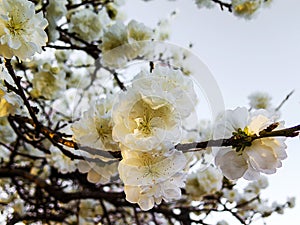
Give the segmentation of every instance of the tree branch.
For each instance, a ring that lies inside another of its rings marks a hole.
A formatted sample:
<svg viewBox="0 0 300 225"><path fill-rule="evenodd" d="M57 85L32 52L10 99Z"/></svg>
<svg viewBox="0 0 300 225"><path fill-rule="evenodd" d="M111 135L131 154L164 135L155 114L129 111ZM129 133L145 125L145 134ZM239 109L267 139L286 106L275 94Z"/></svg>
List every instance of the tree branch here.
<svg viewBox="0 0 300 225"><path fill-rule="evenodd" d="M10 75L14 81L17 86L17 91L19 91L15 94L18 94L22 99L30 115L33 120L33 121L37 126L39 123L39 122L34 111L31 106L27 98L26 97L22 87L20 83L21 78L17 76L16 75L13 68L11 63L11 59L5 59L5 65Z"/></svg>
<svg viewBox="0 0 300 225"><path fill-rule="evenodd" d="M257 136L256 134L242 138L240 138L236 136L232 136L231 138L225 139L212 140L201 142L190 143L184 144L179 144L175 146L176 149L181 151L184 152L188 152L197 151L200 149L205 149L208 147L221 147L236 146L246 142L250 143L255 140L270 137L294 137L299 135L300 128L300 124L296 126L279 130L270 130L270 127L269 127L262 131Z"/></svg>
<svg viewBox="0 0 300 225"><path fill-rule="evenodd" d="M294 90L292 90L285 98L275 109L275 111L279 111L280 109L284 104L290 97L294 92Z"/></svg>
<svg viewBox="0 0 300 225"><path fill-rule="evenodd" d="M29 181L35 183L36 186L44 190L53 197L63 203L67 203L73 200L82 199L86 199L90 198L97 199L105 199L109 201L109 200L118 199L125 199L125 197L124 193L120 192L104 192L99 189L99 191L95 192L86 189L82 191L74 192L71 193L65 192L59 187L52 185L54 184L49 184L44 180L38 177L33 175L26 171L21 169L9 168L0 168L0 178L5 178L20 177Z"/></svg>
<svg viewBox="0 0 300 225"><path fill-rule="evenodd" d="M232 12L232 4L223 2L219 0L210 0L213 2L219 5L222 11L225 9L223 8L228 8L226 9L230 12Z"/></svg>

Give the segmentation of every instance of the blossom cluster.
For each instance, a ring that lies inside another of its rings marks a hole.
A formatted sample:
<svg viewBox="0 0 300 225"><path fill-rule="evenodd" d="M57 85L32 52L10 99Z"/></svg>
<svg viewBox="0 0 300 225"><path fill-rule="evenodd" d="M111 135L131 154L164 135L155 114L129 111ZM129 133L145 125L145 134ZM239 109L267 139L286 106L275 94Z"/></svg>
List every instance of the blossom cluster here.
<svg viewBox="0 0 300 225"><path fill-rule="evenodd" d="M273 0L236 0L226 1L219 3L215 1L211 0L196 0L196 5L200 8L204 7L209 8L210 8L214 7L216 3L221 4L222 8L224 6L229 7L229 10L233 10L232 11L236 16L241 17L248 19L252 18L259 10L260 8L269 6L272 1Z"/></svg>
<svg viewBox="0 0 300 225"><path fill-rule="evenodd" d="M147 224L153 219L146 213L154 208L168 210L174 215L172 207L179 208L182 214L188 205L197 212L203 209L206 218L212 208L217 211L218 207L238 214L245 222L257 212L266 218L274 211L281 213L285 208L294 206L296 200L289 198L285 204L272 203L260 199L261 190L269 186L263 174L274 174L282 165L282 161L287 158L285 137L273 136L269 134L284 128L284 122L279 120L278 108L272 107L270 95L263 93L255 93L249 96L250 108L240 107L233 110L226 110L210 121L199 121L197 109L205 106L199 99L199 92L194 74L188 63L191 55L185 48L179 51L156 48L155 40L167 40L169 19L160 21L154 29L135 20L125 21L119 10L120 1L100 1L60 0L39 1L17 0L0 0L0 170L17 169L16 175L36 181L31 184L24 182L0 180L0 190L9 194L0 194L1 202L10 201L8 211L21 217L28 213L48 213L57 210L55 216L64 210L69 213L63 218L66 223L93 224L109 220L108 209L115 213L117 223L130 214L130 223L134 223L133 217L140 218L136 211L129 208L137 204L146 216L143 221ZM232 0L230 4L234 14L248 18L270 1L254 0ZM241 192L235 186L240 178L252 181ZM212 7L215 1L196 0L198 7ZM43 196L43 200L32 207L32 193ZM75 197L67 203L61 194ZM133 64L142 60L146 61L136 69ZM158 214L158 221L166 223L167 219ZM120 210L119 203L124 204L125 211ZM76 196L77 191L81 191L82 199ZM26 183L26 188L20 192L21 185ZM19 193L14 193L14 183ZM96 192L104 195L88 195ZM226 224L225 220L217 224Z"/></svg>
<svg viewBox="0 0 300 225"><path fill-rule="evenodd" d="M280 162L288 156L285 151L286 147L284 142L286 138L282 137L265 137L267 138L253 140L250 144L246 143L241 146L236 146L219 148L215 152L216 156L215 161L217 166L220 167L225 176L230 179L237 179L243 177L249 180L258 179L260 174L260 173L271 174L276 172L276 169L282 166L282 162ZM234 110L229 110L219 116L215 125L217 130L214 134L214 138L218 139L225 138L231 138L234 134L237 138L244 136L259 135L261 131L265 130L271 125L275 123L274 116L270 115L270 112L262 109L250 113L246 107L238 108ZM283 128L283 123L277 125L277 129ZM228 161L232 162L229 165Z"/></svg>
<svg viewBox="0 0 300 225"><path fill-rule="evenodd" d="M110 99L103 100L98 104L85 113L83 117L72 126L74 134L74 140L78 141L82 146L109 151L117 151L121 148L122 158L118 169L120 177L124 184L124 190L128 201L134 203L138 203L143 210L151 209L155 203L159 204L163 199L168 202L175 199L179 199L181 195L180 187L184 187L184 183L186 175L185 168L187 164L186 156L181 152L175 149L174 145L180 142L182 129L181 122L190 115L197 101L196 94L194 89L192 80L187 77L178 70L160 66L156 66L152 72L142 71L134 78L131 85L125 93L121 93L115 101L113 105Z"/></svg>
<svg viewBox="0 0 300 225"><path fill-rule="evenodd" d="M35 14L35 4L29 1L19 0L0 0L0 45L1 49L0 54L6 58L11 58L16 55L20 60L24 60L28 59L33 56L33 54L37 52L41 53L42 51L41 46L44 46L48 40L46 32L44 30L48 24L47 20L43 16L42 12Z"/></svg>

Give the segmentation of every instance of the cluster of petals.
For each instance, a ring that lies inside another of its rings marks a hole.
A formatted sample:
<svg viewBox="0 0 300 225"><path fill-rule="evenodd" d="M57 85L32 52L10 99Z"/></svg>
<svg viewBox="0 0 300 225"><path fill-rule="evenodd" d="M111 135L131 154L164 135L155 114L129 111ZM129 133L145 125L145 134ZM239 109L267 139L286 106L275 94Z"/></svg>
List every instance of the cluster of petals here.
<svg viewBox="0 0 300 225"><path fill-rule="evenodd" d="M161 150L156 150L149 152L144 152L129 150L123 150L122 153L123 158L119 165L119 171L120 177L124 184L124 189L126 196L126 200L132 203L136 203L140 206L142 210L148 210L154 207L154 204L160 204L162 200L167 202L181 198L181 192L180 188L184 186L186 175L184 171L187 161L185 156L182 152L175 149L170 150L168 149L163 149Z"/></svg>
<svg viewBox="0 0 300 225"><path fill-rule="evenodd" d="M216 165L220 168L225 176L230 179L237 179L242 177L248 180L254 180L260 178L260 173L271 174L275 173L277 168L281 167L282 163L281 161L287 157L286 150L285 152L286 146L284 142L286 138L282 137L267 137L252 141L251 145L239 150L232 147L222 147L215 151L216 156L215 161ZM268 111L262 109L254 112L249 112L247 108L240 108L240 107L233 110L228 110L216 120L216 129L214 135L214 139L229 138L236 132L242 131L248 135L259 135L259 132L265 129L275 122ZM283 127L282 123L275 129L279 129Z"/></svg>
<svg viewBox="0 0 300 225"><path fill-rule="evenodd" d="M113 99L112 96L108 96L108 98L99 100L96 104L92 105L89 110L84 113L81 119L75 122L72 126L73 135L73 139L77 142L83 147L87 147L100 150L113 151L118 151L119 149L118 145L112 138L112 129L113 125L111 117L111 111Z"/></svg>
<svg viewBox="0 0 300 225"><path fill-rule="evenodd" d="M20 60L25 60L31 58L36 52L41 53L42 49L41 47L46 45L47 40L48 40L46 32L44 30L48 24L47 20L43 16L43 12L35 13L35 4L27 0L0 0L0 54L6 58L11 58L16 55Z"/></svg>
<svg viewBox="0 0 300 225"><path fill-rule="evenodd" d="M62 94L64 90L65 92L67 82L66 81L66 74L64 70L59 68L60 67L52 67L48 64L47 63L43 65L43 66L39 71L33 74L32 85L32 89L30 92L31 97L36 98L43 98L49 100L56 99L60 97Z"/></svg>
<svg viewBox="0 0 300 225"><path fill-rule="evenodd" d="M160 204L162 200L167 202L181 198L181 192L180 188L184 186L186 175L185 169L188 161L183 153L172 148L177 143L182 139L181 129L182 125L182 120L189 116L193 110L196 103L196 95L193 86L193 82L179 71L167 67L157 66L152 72L144 71L140 72L134 79L130 88L126 93L122 93L114 105L112 118L114 123L113 130L113 136L114 140L120 143L123 158L119 165L119 175L124 184L124 190L128 201L139 205L143 211L153 208L154 204Z"/></svg>
<svg viewBox="0 0 300 225"><path fill-rule="evenodd" d="M243 17L247 19L253 17L260 8L263 7L267 6L273 1L271 0L232 0L232 7L233 13L237 16Z"/></svg>
<svg viewBox="0 0 300 225"><path fill-rule="evenodd" d="M145 25L134 20L131 20L127 26L122 23L123 22L118 21L111 26L109 26L105 29L102 40L101 49L103 54L102 59L103 64L112 67L121 67L125 65L128 61L138 57L146 54L148 50L148 44L152 39L154 35L153 31Z"/></svg>
<svg viewBox="0 0 300 225"><path fill-rule="evenodd" d="M90 109L83 114L82 118L74 123L71 128L73 132L73 139L78 143L80 148L82 151L82 156L89 158L99 159L99 161L90 162L88 161L80 161L78 164L78 168L79 172L87 174L87 180L92 183L99 183L103 184L109 182L111 178L117 174L118 162L107 162L113 159L113 158L109 151L118 151L119 149L118 144L112 138L112 128L113 126L111 116L111 112L113 100L112 96L109 95L106 99L101 99L91 106ZM97 155L86 153L85 151L91 152L92 151L94 152L101 151L101 154Z"/></svg>
<svg viewBox="0 0 300 225"><path fill-rule="evenodd" d="M189 174L187 178L186 185L186 192L191 199L194 200L201 200L202 196L213 193L217 191L221 190L223 181L222 183L223 176L221 172L216 168L212 166L208 166L204 171L197 171Z"/></svg>
<svg viewBox="0 0 300 225"><path fill-rule="evenodd" d="M118 172L118 164L117 162L109 163L103 163L91 162L80 160L77 166L80 173L86 173L87 175L87 180L92 183L99 184L97 183L103 184L108 183L111 179L111 177L116 176Z"/></svg>
<svg viewBox="0 0 300 225"><path fill-rule="evenodd" d="M87 9L82 9L72 14L70 20L70 32L75 33L82 39L88 42L99 40L102 35L103 29L109 22L109 19L107 14L106 11L100 11L99 13L95 13L92 9L86 8Z"/></svg>
<svg viewBox="0 0 300 225"><path fill-rule="evenodd" d="M181 135L181 124L182 120L189 116L193 110L196 103L196 95L193 86L193 82L179 71L171 69L167 67L158 67L154 69L152 73L145 71L140 72L135 78L129 91L119 96L118 101L114 104L113 115L114 126L113 129L113 136L114 140L120 143L122 148L132 149L142 151L150 151L154 149L158 149L164 145L176 144L180 141Z"/></svg>

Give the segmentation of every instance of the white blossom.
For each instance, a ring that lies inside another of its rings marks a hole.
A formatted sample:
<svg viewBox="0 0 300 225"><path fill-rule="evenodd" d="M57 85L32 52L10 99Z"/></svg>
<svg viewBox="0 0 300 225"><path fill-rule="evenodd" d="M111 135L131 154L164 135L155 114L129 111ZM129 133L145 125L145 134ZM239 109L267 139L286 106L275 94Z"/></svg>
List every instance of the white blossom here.
<svg viewBox="0 0 300 225"><path fill-rule="evenodd" d="M259 203L256 201L253 202L253 204L251 204L253 208L254 209L262 214L266 217L270 216L274 211L274 209L271 205L270 207L268 200L261 200Z"/></svg>
<svg viewBox="0 0 300 225"><path fill-rule="evenodd" d="M80 160L78 164L78 168L79 172L83 173L87 173L87 180L92 183L99 184L104 184L109 182L112 176L116 176L118 172L117 167L118 169L118 162L116 163L104 163L104 165L99 165L95 162L81 161Z"/></svg>
<svg viewBox="0 0 300 225"><path fill-rule="evenodd" d="M82 116L81 113L82 112L86 111L90 106L90 100L89 96L80 96L80 94L82 94L80 89L74 88L70 88L64 91L64 95L54 101L53 106L54 110L56 111L64 113L64 114L70 116L68 117L78 118Z"/></svg>
<svg viewBox="0 0 300 225"><path fill-rule="evenodd" d="M257 195L260 193L261 189L266 189L268 186L268 180L266 176L259 176L261 177L257 180L250 183L244 188L245 192L249 192L254 194Z"/></svg>
<svg viewBox="0 0 300 225"><path fill-rule="evenodd" d="M141 72L135 79L131 88L125 93L121 93L118 100L115 105L113 111L113 119L114 123L113 132L113 137L115 141L120 142L121 146L126 148L143 151L148 151L157 148L161 145L166 145L179 142L181 137L181 120L187 117L193 109L196 100L194 99L195 95L192 81L179 72L168 68L162 69L156 68L151 75L145 71Z"/></svg>
<svg viewBox="0 0 300 225"><path fill-rule="evenodd" d="M233 13L237 16L243 17L248 19L252 17L254 14L260 7L263 0L232 0L232 7Z"/></svg>
<svg viewBox="0 0 300 225"><path fill-rule="evenodd" d="M236 179L243 177L248 180L258 179L261 173L270 174L275 173L277 168L282 166L281 160L285 159L287 156L285 150L286 146L284 142L286 138L269 137L267 138L263 138L252 141L251 146L245 146L242 148L223 147L218 149L215 160L216 165L219 166L225 176L230 179ZM233 132L244 135L259 135L259 132L267 128L267 127L275 122L272 118L269 118L269 113L265 110L262 109L250 114L246 108L238 108L234 110L228 110L216 120L216 131L214 134L214 139L229 138L233 135ZM277 129L282 128L281 124Z"/></svg>
<svg viewBox="0 0 300 225"><path fill-rule="evenodd" d="M119 67L123 65L127 62L126 53L125 55L126 51L125 47L128 42L128 36L126 27L123 23L118 21L113 25L107 28L104 32L102 40L101 49L103 53L102 59L103 63L104 64L110 66L115 66Z"/></svg>
<svg viewBox="0 0 300 225"><path fill-rule="evenodd" d="M5 87L0 83L0 117L8 116L10 114L14 115L20 108L20 107L23 103L23 102L20 96L17 95L13 92L7 92Z"/></svg>
<svg viewBox="0 0 300 225"><path fill-rule="evenodd" d="M118 143L115 142L112 137L113 122L111 116L111 112L113 101L113 97L108 95L108 98L100 100L87 111L83 115L83 116L80 120L75 122L72 126L73 134L73 139L81 145L79 146L85 146L101 150L117 151L119 150Z"/></svg>
<svg viewBox="0 0 300 225"><path fill-rule="evenodd" d="M132 19L126 27L122 22L118 21L113 25L107 28L104 33L101 46L101 49L103 53L102 57L102 61L105 65L109 66L118 67L124 66L128 61L133 59L139 56L146 54L149 49L148 46L148 42L153 38L153 33L151 29L145 26L145 25Z"/></svg>
<svg viewBox="0 0 300 225"><path fill-rule="evenodd" d="M127 92L127 93L119 97L119 101L115 107L113 113L113 119L115 124L113 128L113 137L115 141L120 142L120 147L144 151L148 151L154 148L159 148L160 145L165 144L170 144L177 141L180 136L180 119L175 111L174 106L165 99L157 97L156 99L144 97L138 92ZM157 102L151 102L152 99L157 100Z"/></svg>
<svg viewBox="0 0 300 225"><path fill-rule="evenodd" d="M140 23L135 20L131 20L128 24L127 26L128 32L128 42L130 43L134 43L140 41L150 40L153 36L153 32L150 28L146 27L143 23Z"/></svg>
<svg viewBox="0 0 300 225"><path fill-rule="evenodd" d="M250 101L250 107L254 109L265 109L267 110L271 108L271 99L272 99L270 95L266 93L262 92L258 92L251 94L248 98Z"/></svg>
<svg viewBox="0 0 300 225"><path fill-rule="evenodd" d="M35 14L35 7L33 3L27 0L0 0L0 5L0 54L6 58L11 58L16 55L20 60L25 60L33 56L37 52L41 54L42 50L41 46L45 46L47 41L47 35L44 30L48 24L47 20L43 16L42 12Z"/></svg>
<svg viewBox="0 0 300 225"><path fill-rule="evenodd" d="M194 109L197 102L197 97L192 79L183 74L180 70L176 70L165 66L159 66L158 64L150 74L149 71L142 70L134 79L132 83L133 88L139 89L141 94L144 96L161 96L166 99L174 105L181 118L182 119L186 118L191 114Z"/></svg>
<svg viewBox="0 0 300 225"><path fill-rule="evenodd" d="M223 176L217 168L210 166L205 170L203 171L197 171L189 174L187 178L186 185L186 192L190 198L191 197L194 200L200 200L203 195L215 193L217 191L221 190L222 186L222 182Z"/></svg>
<svg viewBox="0 0 300 225"><path fill-rule="evenodd" d="M155 150L146 153L138 151L126 150L122 151L123 158L118 166L120 177L124 184L124 189L126 196L126 200L132 203L136 203L140 206L142 210L148 210L153 208L154 204L160 204L163 199L167 202L181 198L181 192L180 187L184 187L185 175L184 169L187 161L183 153L174 149L170 150L164 149L164 151L159 151Z"/></svg>
<svg viewBox="0 0 300 225"><path fill-rule="evenodd" d="M240 202L240 201L242 198L242 196L240 192L236 189L223 189L223 197L227 199L230 203L236 202Z"/></svg>
<svg viewBox="0 0 300 225"><path fill-rule="evenodd" d="M134 20L131 20L127 26L129 50L126 53L129 60L133 59L139 56L142 56L148 53L150 47L149 42L153 37L153 31L142 23L140 23Z"/></svg>
<svg viewBox="0 0 300 225"><path fill-rule="evenodd" d="M58 67L52 67L48 64L43 64L49 66L43 66L43 70L42 68L39 72L34 73L32 82L33 88L30 93L33 98L38 98L42 97L49 100L58 98L66 88L66 84L65 77L66 75L64 70L62 70Z"/></svg>
<svg viewBox="0 0 300 225"><path fill-rule="evenodd" d="M70 32L75 32L78 36L80 38L83 40L88 42L95 41L99 40L102 35L103 29L109 22L109 19L107 13L103 10L98 13L93 12L93 10L88 8L84 9L82 9L78 11L71 15L70 22Z"/></svg>

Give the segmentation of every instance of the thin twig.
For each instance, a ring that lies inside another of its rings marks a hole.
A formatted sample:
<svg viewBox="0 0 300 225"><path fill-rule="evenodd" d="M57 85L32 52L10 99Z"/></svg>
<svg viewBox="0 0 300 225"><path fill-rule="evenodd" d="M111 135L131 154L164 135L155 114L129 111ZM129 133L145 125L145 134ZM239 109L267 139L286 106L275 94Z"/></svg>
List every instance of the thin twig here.
<svg viewBox="0 0 300 225"><path fill-rule="evenodd" d="M292 90L285 98L275 109L275 111L279 111L280 109L289 98L294 92L296 90Z"/></svg>
<svg viewBox="0 0 300 225"><path fill-rule="evenodd" d="M230 12L232 12L232 4L220 1L221 0L210 0L212 1L220 6L221 10L224 10L224 8L228 8L226 9Z"/></svg>
<svg viewBox="0 0 300 225"><path fill-rule="evenodd" d="M30 115L33 120L33 122L37 125L39 124L39 122L37 118L35 113L26 97L22 87L20 83L21 78L17 76L16 75L13 68L11 63L11 59L5 59L5 65L10 75L13 79L16 85L17 85L18 91L16 94L18 94L22 99ZM38 127L37 126L37 131L38 131Z"/></svg>

